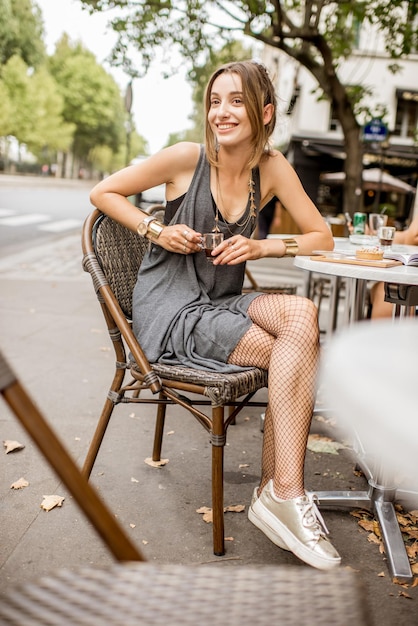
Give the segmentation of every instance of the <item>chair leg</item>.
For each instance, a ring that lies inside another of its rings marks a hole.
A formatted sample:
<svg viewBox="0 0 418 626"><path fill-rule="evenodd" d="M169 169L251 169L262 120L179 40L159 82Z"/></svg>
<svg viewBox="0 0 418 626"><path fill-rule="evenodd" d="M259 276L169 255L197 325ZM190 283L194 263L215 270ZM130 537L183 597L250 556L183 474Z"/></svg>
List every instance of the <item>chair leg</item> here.
<svg viewBox="0 0 418 626"><path fill-rule="evenodd" d="M224 448L226 441L226 436L224 422L224 409L222 406L212 408L212 420L213 424L212 429L212 495L213 529L213 548L215 556L220 556L225 555L224 532Z"/></svg>
<svg viewBox="0 0 418 626"><path fill-rule="evenodd" d="M82 469L82 473L87 479L89 478L104 436L109 422L115 406L115 402L112 398L112 396L119 396L121 387L125 376L125 369L120 368L116 368L115 374L105 403L91 443Z"/></svg>
<svg viewBox="0 0 418 626"><path fill-rule="evenodd" d="M165 422L166 408L166 404L159 404L158 407L155 427L153 448L152 459L154 461L161 461L161 455L163 435ZM160 400L166 397L162 394L160 394Z"/></svg>

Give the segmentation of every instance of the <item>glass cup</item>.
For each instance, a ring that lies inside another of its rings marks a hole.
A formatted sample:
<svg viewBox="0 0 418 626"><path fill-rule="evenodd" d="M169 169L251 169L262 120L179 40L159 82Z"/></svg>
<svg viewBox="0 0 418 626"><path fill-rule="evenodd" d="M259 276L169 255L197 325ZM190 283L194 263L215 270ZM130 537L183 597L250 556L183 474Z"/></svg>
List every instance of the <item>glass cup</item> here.
<svg viewBox="0 0 418 626"><path fill-rule="evenodd" d="M212 250L218 246L224 239L224 234L220 232L212 232L210 233L205 233L202 238L203 250L205 251L206 257L208 262L213 263L213 258L211 255Z"/></svg>
<svg viewBox="0 0 418 626"><path fill-rule="evenodd" d="M391 248L396 230L396 227L381 226L378 231L378 237L380 245L384 250L388 250Z"/></svg>
<svg viewBox="0 0 418 626"><path fill-rule="evenodd" d="M370 213L369 218L369 225L370 235L377 236L379 228L387 225L388 215L379 213Z"/></svg>

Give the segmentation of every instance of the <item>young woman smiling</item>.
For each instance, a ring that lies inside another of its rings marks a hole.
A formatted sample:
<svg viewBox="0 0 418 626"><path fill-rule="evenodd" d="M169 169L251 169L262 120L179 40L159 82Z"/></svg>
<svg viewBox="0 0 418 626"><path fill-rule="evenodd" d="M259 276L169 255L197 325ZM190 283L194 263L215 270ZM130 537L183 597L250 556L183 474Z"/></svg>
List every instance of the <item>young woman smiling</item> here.
<svg viewBox="0 0 418 626"><path fill-rule="evenodd" d="M340 564L340 557L328 539L312 495L304 491L304 463L314 401L319 348L317 310L310 300L297 296L258 293L242 294L246 261L269 257L279 257L310 254L314 249L333 249L332 236L322 217L305 192L295 172L283 155L269 145L276 121L276 98L273 85L265 67L258 62L231 62L219 68L212 76L207 86L205 98L206 127L204 145L183 142L162 150L140 164L126 168L99 183L91 192L92 203L117 221L147 237L152 245L141 266L133 296L134 330L149 360L226 372L252 366L269 370L268 406L266 410L260 486L255 489L249 511L249 519L277 545L317 568L329 569ZM298 225L301 234L293 239L255 239L251 237L257 222L257 215L272 198L277 197ZM166 184L166 206L164 224L135 208L126 198L159 184ZM213 231L223 233L224 239L212 252L212 263L208 262L202 250L202 235Z"/></svg>

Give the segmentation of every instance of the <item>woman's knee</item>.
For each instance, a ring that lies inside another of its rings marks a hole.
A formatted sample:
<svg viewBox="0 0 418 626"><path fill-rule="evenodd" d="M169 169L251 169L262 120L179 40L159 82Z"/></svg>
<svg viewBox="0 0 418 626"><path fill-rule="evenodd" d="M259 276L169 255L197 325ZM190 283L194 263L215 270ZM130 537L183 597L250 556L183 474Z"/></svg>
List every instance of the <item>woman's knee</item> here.
<svg viewBox="0 0 418 626"><path fill-rule="evenodd" d="M289 312L289 317L290 323L295 331L306 340L311 338L314 343L318 340L319 336L318 311L316 306L309 298L298 296Z"/></svg>

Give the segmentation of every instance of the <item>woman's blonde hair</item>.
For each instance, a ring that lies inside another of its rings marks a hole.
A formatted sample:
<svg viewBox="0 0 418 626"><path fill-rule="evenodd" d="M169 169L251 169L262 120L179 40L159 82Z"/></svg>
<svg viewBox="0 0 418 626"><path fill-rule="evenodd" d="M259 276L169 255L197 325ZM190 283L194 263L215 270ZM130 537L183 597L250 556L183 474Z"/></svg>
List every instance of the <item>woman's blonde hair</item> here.
<svg viewBox="0 0 418 626"><path fill-rule="evenodd" d="M265 154L270 152L269 140L274 130L276 122L276 97L273 84L264 65L255 61L238 61L222 65L212 75L207 85L205 93L205 143L207 157L211 165L217 166L217 141L208 121L208 114L211 107L211 94L214 82L222 73L234 73L241 77L244 104L246 109L252 130L253 151L248 164L250 168L257 166ZM266 125L263 121L264 107L268 104L273 104L273 111L271 119Z"/></svg>

